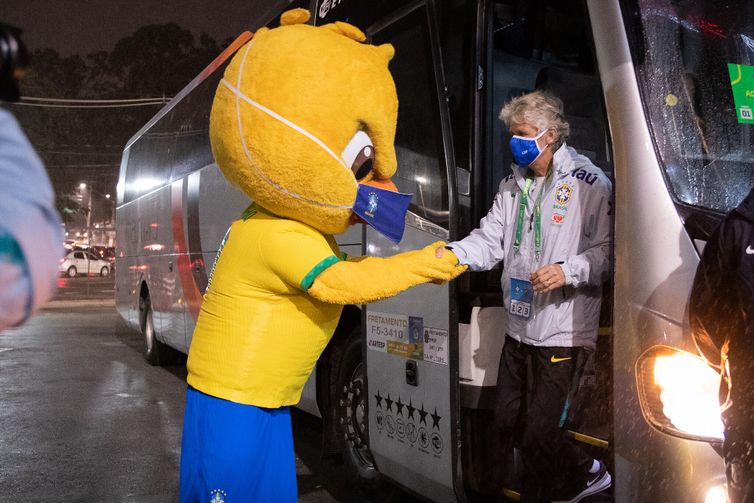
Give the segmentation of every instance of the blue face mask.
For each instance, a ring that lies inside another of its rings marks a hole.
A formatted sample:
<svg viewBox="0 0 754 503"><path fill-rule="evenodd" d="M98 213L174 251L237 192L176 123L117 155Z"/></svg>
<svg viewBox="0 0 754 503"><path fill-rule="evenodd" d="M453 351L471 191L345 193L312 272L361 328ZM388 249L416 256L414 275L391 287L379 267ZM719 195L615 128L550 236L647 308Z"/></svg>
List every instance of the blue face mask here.
<svg viewBox="0 0 754 503"><path fill-rule="evenodd" d="M405 216L413 194L405 194L364 184L359 184L356 199L353 205L352 211L376 230L396 243L400 242L405 228Z"/></svg>
<svg viewBox="0 0 754 503"><path fill-rule="evenodd" d="M511 137L509 144L516 164L523 167L528 167L541 155L544 150L539 148L537 141L540 138L549 130L547 128L533 138L529 138L515 135Z"/></svg>

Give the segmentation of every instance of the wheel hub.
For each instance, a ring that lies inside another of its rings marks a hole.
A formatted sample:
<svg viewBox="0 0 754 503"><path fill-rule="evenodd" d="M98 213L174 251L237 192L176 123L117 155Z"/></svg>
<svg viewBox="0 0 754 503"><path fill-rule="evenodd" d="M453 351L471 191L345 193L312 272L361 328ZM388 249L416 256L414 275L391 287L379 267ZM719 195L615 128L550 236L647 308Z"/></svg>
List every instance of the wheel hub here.
<svg viewBox="0 0 754 503"><path fill-rule="evenodd" d="M366 396L364 384L364 368L361 362L355 369L348 383L343 389L340 404L342 410L341 421L343 425L344 439L346 444L359 459L363 465L373 465L372 457L368 447L367 428L366 422L368 417L367 410Z"/></svg>

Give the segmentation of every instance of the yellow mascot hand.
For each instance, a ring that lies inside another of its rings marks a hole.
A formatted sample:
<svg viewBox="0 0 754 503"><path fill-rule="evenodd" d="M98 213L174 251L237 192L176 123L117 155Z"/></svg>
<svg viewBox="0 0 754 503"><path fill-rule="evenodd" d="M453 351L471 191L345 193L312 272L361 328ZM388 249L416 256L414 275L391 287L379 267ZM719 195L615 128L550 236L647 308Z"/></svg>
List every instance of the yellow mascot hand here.
<svg viewBox="0 0 754 503"><path fill-rule="evenodd" d="M445 245L445 242L437 242L420 250L411 251L384 258L376 257L359 257L334 264L321 273L314 281L308 292L313 297L321 301L333 304L363 304L393 296L411 287L432 281L450 281L465 271L467 266L458 264L458 258L447 249L441 258L436 257L436 249Z"/></svg>

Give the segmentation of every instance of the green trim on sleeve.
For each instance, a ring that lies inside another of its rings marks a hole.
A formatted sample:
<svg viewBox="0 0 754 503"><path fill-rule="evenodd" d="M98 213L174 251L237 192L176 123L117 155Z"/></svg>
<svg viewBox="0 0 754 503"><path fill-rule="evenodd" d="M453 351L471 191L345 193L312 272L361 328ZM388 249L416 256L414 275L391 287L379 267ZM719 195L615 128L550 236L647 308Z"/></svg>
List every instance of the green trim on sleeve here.
<svg viewBox="0 0 754 503"><path fill-rule="evenodd" d="M338 256L332 255L326 258L312 268L305 276L300 283L300 287L303 291L307 291L311 286L318 275L320 274L326 269L335 263L339 261Z"/></svg>
<svg viewBox="0 0 754 503"><path fill-rule="evenodd" d="M16 240L12 235L6 233L4 229L0 228L0 261L13 265L24 267L26 266L26 260L18 242Z"/></svg>
<svg viewBox="0 0 754 503"><path fill-rule="evenodd" d="M256 204L257 203L251 203L243 213L241 217L241 218L244 222L253 216L258 212L258 208Z"/></svg>

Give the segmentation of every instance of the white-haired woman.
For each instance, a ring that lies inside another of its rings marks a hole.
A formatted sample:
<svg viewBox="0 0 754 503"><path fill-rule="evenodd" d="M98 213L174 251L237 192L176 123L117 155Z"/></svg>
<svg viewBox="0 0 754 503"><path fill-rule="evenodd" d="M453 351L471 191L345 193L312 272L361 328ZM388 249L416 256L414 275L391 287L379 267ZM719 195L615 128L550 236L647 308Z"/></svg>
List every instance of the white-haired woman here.
<svg viewBox="0 0 754 503"><path fill-rule="evenodd" d="M569 133L569 126L563 115L563 102L548 93L536 91L512 99L502 109L500 117L511 133L510 146L515 162L511 167L512 172L501 183L491 209L469 236L448 246L461 262L476 271L490 269L503 260L502 289L508 318L497 383L496 421L511 438L517 433L528 474L522 499L576 501L611 486L611 478L604 464L588 455L565 437L563 428L570 402L589 352L596 347L602 284L607 277L609 264L611 183L602 171L565 143Z"/></svg>

